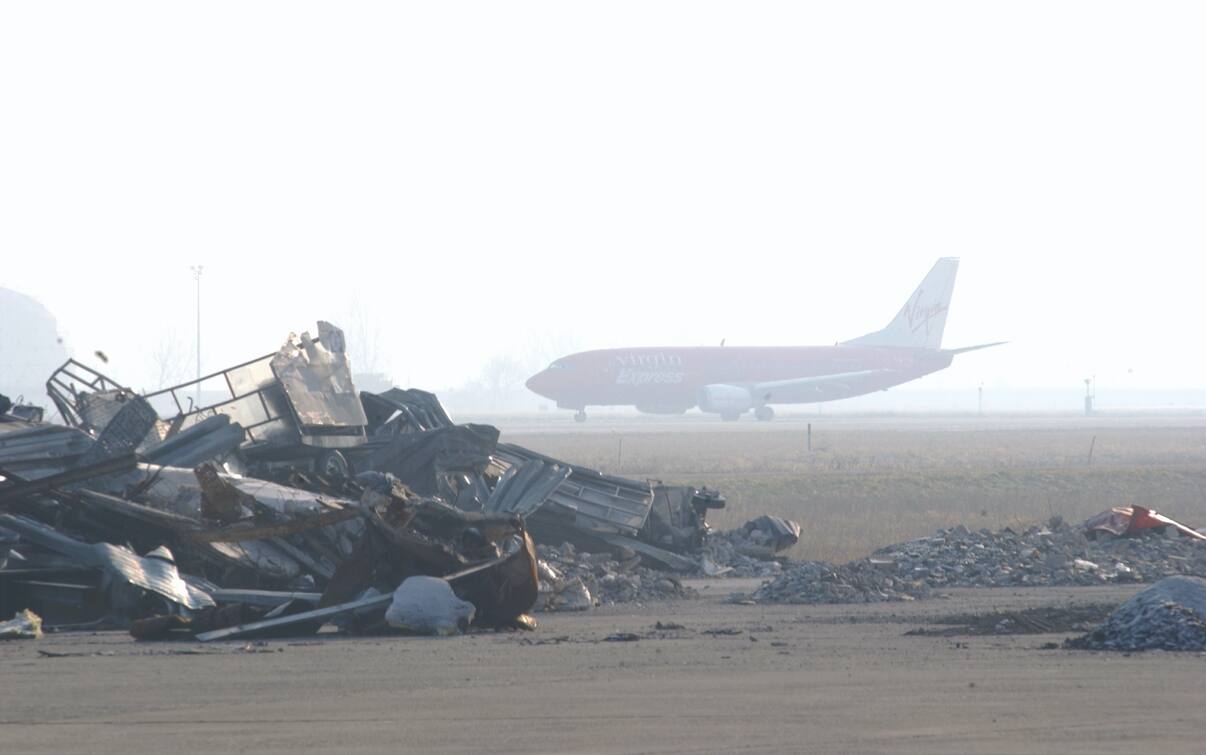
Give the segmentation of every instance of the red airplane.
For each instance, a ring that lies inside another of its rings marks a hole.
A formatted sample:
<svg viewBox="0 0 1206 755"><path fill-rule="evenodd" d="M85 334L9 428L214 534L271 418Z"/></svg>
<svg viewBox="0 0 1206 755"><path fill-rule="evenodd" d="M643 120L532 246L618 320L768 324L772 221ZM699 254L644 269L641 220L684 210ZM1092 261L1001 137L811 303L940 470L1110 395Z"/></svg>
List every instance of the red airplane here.
<svg viewBox="0 0 1206 755"><path fill-rule="evenodd" d="M560 358L525 383L531 391L555 401L559 408L577 410L575 420L586 421L586 406L633 406L643 413L680 414L695 406L732 422L751 409L758 420L769 421L775 415L770 405L831 401L884 390L948 367L956 354L1001 344L997 342L955 349L941 349L941 340L958 266L958 258L940 258L896 316L884 329L833 346L765 347L647 347L585 351Z"/></svg>

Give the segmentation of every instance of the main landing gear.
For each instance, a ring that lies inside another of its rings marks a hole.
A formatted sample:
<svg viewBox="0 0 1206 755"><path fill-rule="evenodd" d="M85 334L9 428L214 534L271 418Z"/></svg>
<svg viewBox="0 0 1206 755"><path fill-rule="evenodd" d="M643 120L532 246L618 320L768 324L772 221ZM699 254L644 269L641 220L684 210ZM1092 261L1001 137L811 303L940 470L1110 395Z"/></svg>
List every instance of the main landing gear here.
<svg viewBox="0 0 1206 755"><path fill-rule="evenodd" d="M757 420L763 422L770 422L774 417L774 410L768 406L760 406L756 408L754 413Z"/></svg>
<svg viewBox="0 0 1206 755"><path fill-rule="evenodd" d="M583 423L586 421L587 417L586 413L584 409L580 409L575 413L574 417L574 421L578 423Z"/></svg>

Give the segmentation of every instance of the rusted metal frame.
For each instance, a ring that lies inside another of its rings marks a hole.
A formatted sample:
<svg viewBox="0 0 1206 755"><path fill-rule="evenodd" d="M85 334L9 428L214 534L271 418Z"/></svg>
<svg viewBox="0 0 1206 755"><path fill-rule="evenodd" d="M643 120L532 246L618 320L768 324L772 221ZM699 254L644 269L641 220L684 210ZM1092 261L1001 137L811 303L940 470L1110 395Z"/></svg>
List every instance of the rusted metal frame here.
<svg viewBox="0 0 1206 755"><path fill-rule="evenodd" d="M183 533L185 538L197 542L236 542L269 539L301 533L310 530L328 526L362 516L359 509L349 507L312 516L298 517L288 522L247 529L235 529L229 528Z"/></svg>
<svg viewBox="0 0 1206 755"><path fill-rule="evenodd" d="M230 367L225 368L199 378L153 392L143 397L148 399L173 391L197 385L211 378L248 366L252 364L274 356L276 352L273 352Z"/></svg>

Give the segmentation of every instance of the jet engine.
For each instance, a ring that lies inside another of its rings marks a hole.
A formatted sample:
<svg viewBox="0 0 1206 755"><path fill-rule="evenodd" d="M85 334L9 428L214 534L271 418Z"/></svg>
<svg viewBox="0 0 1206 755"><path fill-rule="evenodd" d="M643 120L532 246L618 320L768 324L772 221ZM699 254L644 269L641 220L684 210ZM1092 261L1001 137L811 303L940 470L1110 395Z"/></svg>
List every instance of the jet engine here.
<svg viewBox="0 0 1206 755"><path fill-rule="evenodd" d="M753 398L749 390L743 387L724 384L711 384L700 389L698 399L699 408L704 412L721 414L723 416L738 416L753 407Z"/></svg>

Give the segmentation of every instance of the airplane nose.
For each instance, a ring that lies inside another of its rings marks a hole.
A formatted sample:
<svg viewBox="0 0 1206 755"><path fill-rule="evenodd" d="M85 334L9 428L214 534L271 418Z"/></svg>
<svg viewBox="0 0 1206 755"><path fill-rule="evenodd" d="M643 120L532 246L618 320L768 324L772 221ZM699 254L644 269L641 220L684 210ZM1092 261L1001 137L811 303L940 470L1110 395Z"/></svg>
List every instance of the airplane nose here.
<svg viewBox="0 0 1206 755"><path fill-rule="evenodd" d="M548 392L550 389L550 378L549 371L546 369L532 376L525 382L525 386L534 393L548 398L552 398Z"/></svg>

